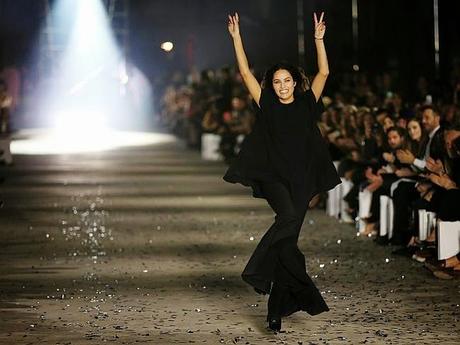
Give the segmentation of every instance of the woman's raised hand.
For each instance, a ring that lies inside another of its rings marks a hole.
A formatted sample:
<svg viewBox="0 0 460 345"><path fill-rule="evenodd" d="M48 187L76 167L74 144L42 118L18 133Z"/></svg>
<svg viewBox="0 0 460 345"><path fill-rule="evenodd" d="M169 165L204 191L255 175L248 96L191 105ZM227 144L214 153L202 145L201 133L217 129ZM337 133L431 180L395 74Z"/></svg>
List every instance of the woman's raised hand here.
<svg viewBox="0 0 460 345"><path fill-rule="evenodd" d="M239 29L239 17L237 12L234 12L236 13L232 16L233 15L228 15L229 22L228 23L228 29L230 34L233 38L239 35L240 34Z"/></svg>
<svg viewBox="0 0 460 345"><path fill-rule="evenodd" d="M324 12L321 12L321 16L320 16L319 20L318 20L316 12L314 12L314 17L315 31L314 35L315 39L323 39L325 34L326 26L325 21L323 21L324 16Z"/></svg>

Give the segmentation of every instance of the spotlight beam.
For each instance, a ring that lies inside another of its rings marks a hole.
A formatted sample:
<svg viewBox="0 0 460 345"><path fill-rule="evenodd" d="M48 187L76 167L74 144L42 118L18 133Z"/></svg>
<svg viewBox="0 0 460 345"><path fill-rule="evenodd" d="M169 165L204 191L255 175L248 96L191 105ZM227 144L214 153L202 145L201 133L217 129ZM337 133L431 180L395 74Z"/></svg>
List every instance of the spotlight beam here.
<svg viewBox="0 0 460 345"><path fill-rule="evenodd" d="M61 55L56 55L59 61L54 62L51 76L45 80L39 94L41 104L38 108L59 135L59 139L83 143L89 142L96 146L104 144L95 137L101 137L111 128L143 128L138 121L151 118L150 100L151 96L151 84L134 65L127 69L124 55L117 43L103 0L56 0L47 20L56 28L55 32L59 32L60 46L65 47Z"/></svg>
<svg viewBox="0 0 460 345"><path fill-rule="evenodd" d="M91 81L95 79L98 75L100 75L104 68L104 66L99 66L94 70L87 75L82 80L78 82L72 87L68 93L70 95L75 95Z"/></svg>

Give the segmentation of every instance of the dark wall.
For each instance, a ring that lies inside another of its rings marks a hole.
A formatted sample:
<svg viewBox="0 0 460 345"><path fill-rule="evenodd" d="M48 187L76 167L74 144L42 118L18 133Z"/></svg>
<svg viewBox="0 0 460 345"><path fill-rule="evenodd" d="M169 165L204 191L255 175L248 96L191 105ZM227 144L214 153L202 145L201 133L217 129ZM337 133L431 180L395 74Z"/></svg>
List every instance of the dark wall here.
<svg viewBox="0 0 460 345"><path fill-rule="evenodd" d="M360 31L359 48L359 62L363 71L376 72L389 70L398 72L400 85L405 89L410 88L416 78L421 75L434 79L433 6L433 0L418 0L415 5L415 1L401 1L395 0L375 1L359 1L359 27Z"/></svg>
<svg viewBox="0 0 460 345"><path fill-rule="evenodd" d="M460 1L441 1L439 10L440 22L440 42L441 50L440 54L441 70L441 77L444 79L449 80L451 76L456 63L458 69L460 66L460 22L459 18L460 12Z"/></svg>
<svg viewBox="0 0 460 345"><path fill-rule="evenodd" d="M314 51L312 12L325 10L327 26L326 44L332 73L338 74L344 71L350 71L355 60L363 72L374 74L389 70L396 71L404 90L412 89L417 76L424 75L430 80L435 80L433 37L433 0L358 0L359 14L359 44L356 58L353 49L351 6L352 0L304 0L306 61L298 62L297 45L296 0L136 0L130 0L131 44L130 55L134 63L151 78L174 69L186 69L192 64L201 69L235 64L232 42L227 31L227 14L236 11L240 13L243 39L250 62L261 69L281 59L307 65L307 71L313 73L316 68L316 57ZM15 61L19 64L26 63L31 57L37 42L40 25L43 18L43 0L0 0L0 63ZM439 0L440 24L441 64L440 75L444 80L448 80L454 67L454 59L460 57L460 22L457 17L460 12L460 1ZM167 54L159 49L160 43L167 40L173 41L176 47L173 53Z"/></svg>
<svg viewBox="0 0 460 345"><path fill-rule="evenodd" d="M217 67L227 64L232 66L235 62L232 42L227 30L227 15L235 11L239 12L241 19L241 31L248 57L252 64L266 65L282 58L297 61L296 1L248 1L240 0L230 1L196 0L174 0L162 2L156 2L145 0L138 0L132 8L132 56L138 63L154 71L163 68L159 66L186 68L192 63L199 68ZM177 46L172 54L166 54L159 49L160 42L171 40Z"/></svg>
<svg viewBox="0 0 460 345"><path fill-rule="evenodd" d="M353 62L353 45L351 9L351 0L343 0L339 1L329 0L313 0L309 1L304 1L305 25L306 68L309 73L313 73L317 69L315 48L314 41L314 27L313 12L319 13L325 11L326 31L325 42L331 73L336 73L347 70L351 70Z"/></svg>
<svg viewBox="0 0 460 345"><path fill-rule="evenodd" d="M0 0L0 66L15 63L22 64L27 62L33 53L33 48L38 37L38 32L43 13L41 5L42 1L21 0Z"/></svg>

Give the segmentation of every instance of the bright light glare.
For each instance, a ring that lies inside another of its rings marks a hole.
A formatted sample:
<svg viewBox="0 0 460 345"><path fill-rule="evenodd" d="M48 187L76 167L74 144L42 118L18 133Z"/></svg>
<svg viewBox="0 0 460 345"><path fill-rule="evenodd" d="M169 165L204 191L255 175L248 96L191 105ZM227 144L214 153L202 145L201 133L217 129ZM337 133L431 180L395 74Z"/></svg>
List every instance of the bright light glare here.
<svg viewBox="0 0 460 345"><path fill-rule="evenodd" d="M90 135L97 135L101 131L107 130L106 121L104 115L100 113L87 111L88 112L67 111L63 112L56 116L56 124L55 131L58 133L62 133L63 136L74 135L77 133L79 135L84 134L85 139Z"/></svg>
<svg viewBox="0 0 460 345"><path fill-rule="evenodd" d="M51 154L78 154L104 151L126 147L152 145L173 142L176 140L173 135L158 133L134 132L127 132L111 130L99 131L97 135L81 136L81 133L77 132L70 136L64 136L62 132L50 130L24 130L18 133L17 137L26 139L16 139L11 142L11 150L12 154L38 155Z"/></svg>
<svg viewBox="0 0 460 345"><path fill-rule="evenodd" d="M138 126L140 119L152 115L148 106L151 95L151 88L148 82L143 84L141 90L134 85L139 78L135 79L130 76L125 59L116 43L108 17L102 0L80 0L76 1L62 0L57 0L54 5L49 20L53 21L54 25L62 29L65 25L68 34L65 38L65 48L61 55L57 54L58 60L48 82L41 89L39 112L48 118L47 123L53 127L62 138L71 138L76 135L97 145L100 141L90 136L98 136L109 127L116 127L120 125L132 128L129 121ZM136 107L136 98L140 96L147 99L142 103L142 107Z"/></svg>
<svg viewBox="0 0 460 345"><path fill-rule="evenodd" d="M129 77L126 70L126 65L123 63L121 63L119 67L119 76L120 82L124 85L126 85L128 83L129 79Z"/></svg>
<svg viewBox="0 0 460 345"><path fill-rule="evenodd" d="M160 47L165 51L168 52L172 51L172 50L174 47L173 43L168 41L167 42L163 42Z"/></svg>

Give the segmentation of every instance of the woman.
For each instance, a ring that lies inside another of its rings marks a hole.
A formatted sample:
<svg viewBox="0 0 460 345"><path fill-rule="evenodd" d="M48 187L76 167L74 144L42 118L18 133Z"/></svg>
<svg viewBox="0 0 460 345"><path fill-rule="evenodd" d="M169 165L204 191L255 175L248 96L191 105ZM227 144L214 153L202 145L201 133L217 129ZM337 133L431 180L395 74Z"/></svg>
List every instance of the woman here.
<svg viewBox="0 0 460 345"><path fill-rule="evenodd" d="M240 151L223 178L229 183L238 183L252 187L254 197L265 198L275 213L275 221L265 234L256 248L242 274L242 278L259 293L269 293L267 320L271 329L277 331L281 330L281 317L303 310L314 316L329 309L321 295L306 272L305 259L297 246L298 237L305 214L314 196L321 192L331 189L341 182L331 160L325 143L316 124L320 116L320 107L318 103L329 72L325 48L323 41L325 26L322 13L319 21L314 14L315 26L315 38L319 70L312 83L311 89L306 90L306 79L298 69L285 63L278 63L267 71L261 87L250 70L243 46L239 30L239 18L237 13L229 18L228 29L232 37L240 73L247 88L260 109L253 131L245 138Z"/></svg>
<svg viewBox="0 0 460 345"><path fill-rule="evenodd" d="M409 138L407 147L414 156L418 158L423 158L424 152L423 148L423 144L427 139L426 133L423 130L421 124L419 120L415 118L410 118L407 123L407 131ZM399 167L395 172L398 177L403 178L416 178L417 173L409 167Z"/></svg>
<svg viewBox="0 0 460 345"><path fill-rule="evenodd" d="M384 118L383 123L383 129L385 133L387 132L389 128L391 128L395 126L395 123L393 119L390 115L388 115Z"/></svg>
<svg viewBox="0 0 460 345"><path fill-rule="evenodd" d="M409 143L409 148L412 153L417 157L423 156L423 152L421 152L422 147L422 143L426 140L426 135L423 130L421 124L419 120L415 118L411 118L407 124L407 130L410 138Z"/></svg>

